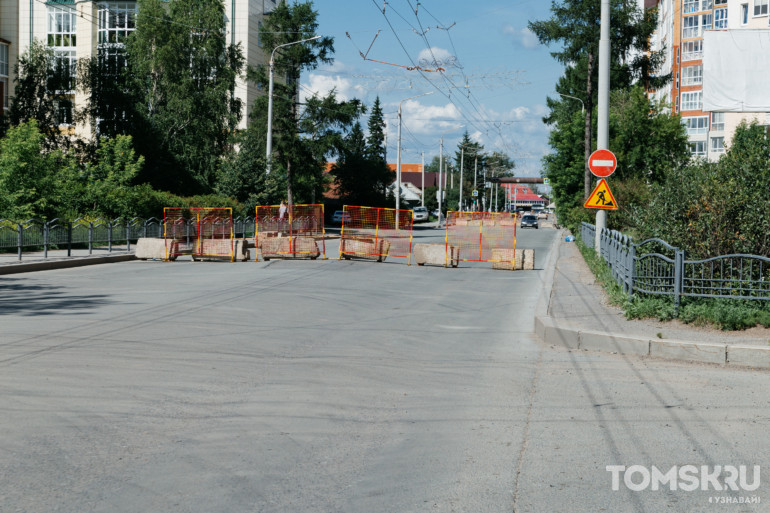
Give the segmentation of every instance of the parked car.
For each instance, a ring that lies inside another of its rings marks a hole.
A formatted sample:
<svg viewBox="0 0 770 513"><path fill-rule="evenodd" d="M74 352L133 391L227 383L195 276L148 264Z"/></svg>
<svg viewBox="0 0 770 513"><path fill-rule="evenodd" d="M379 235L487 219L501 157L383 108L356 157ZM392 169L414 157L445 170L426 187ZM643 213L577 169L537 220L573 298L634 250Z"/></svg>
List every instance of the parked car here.
<svg viewBox="0 0 770 513"><path fill-rule="evenodd" d="M520 223L521 228L528 227L539 229L537 215L531 214L525 214L521 219L521 225Z"/></svg>
<svg viewBox="0 0 770 513"><path fill-rule="evenodd" d="M419 206L413 208L413 222L419 222L428 221L429 217L428 211L427 207Z"/></svg>
<svg viewBox="0 0 770 513"><path fill-rule="evenodd" d="M338 210L333 215L332 222L338 224L342 224L344 219L344 223L349 223L351 220L350 214L346 211Z"/></svg>

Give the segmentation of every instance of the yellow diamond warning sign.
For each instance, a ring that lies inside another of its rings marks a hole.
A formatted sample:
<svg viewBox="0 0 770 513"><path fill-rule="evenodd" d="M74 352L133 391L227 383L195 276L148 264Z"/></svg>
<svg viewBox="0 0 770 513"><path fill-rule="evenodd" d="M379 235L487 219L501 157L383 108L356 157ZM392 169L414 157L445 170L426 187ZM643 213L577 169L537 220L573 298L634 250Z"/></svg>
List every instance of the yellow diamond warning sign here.
<svg viewBox="0 0 770 513"><path fill-rule="evenodd" d="M584 204L584 207L589 208L614 210L618 209L617 203L610 190L605 179L601 179L589 197Z"/></svg>

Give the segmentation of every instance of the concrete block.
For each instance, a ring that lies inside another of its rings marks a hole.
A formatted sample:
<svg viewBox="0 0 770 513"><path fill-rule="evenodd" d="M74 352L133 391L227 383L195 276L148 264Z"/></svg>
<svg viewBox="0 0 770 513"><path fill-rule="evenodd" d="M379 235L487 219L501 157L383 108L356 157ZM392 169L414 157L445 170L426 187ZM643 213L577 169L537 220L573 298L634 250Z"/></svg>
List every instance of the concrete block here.
<svg viewBox="0 0 770 513"><path fill-rule="evenodd" d="M726 364L726 356L727 346L720 344L703 344L692 342L683 342L656 340L650 340L650 356L670 359L722 364Z"/></svg>
<svg viewBox="0 0 770 513"><path fill-rule="evenodd" d="M545 334L546 326L553 326L552 320L548 317L536 315L534 321L535 333L541 340L545 341Z"/></svg>
<svg viewBox="0 0 770 513"><path fill-rule="evenodd" d="M543 341L549 344L575 349L579 349L579 330L572 328L560 327L554 324L544 326L544 332Z"/></svg>
<svg viewBox="0 0 770 513"><path fill-rule="evenodd" d="M755 346L727 345L727 361L729 365L754 367L755 368L770 368L770 347Z"/></svg>
<svg viewBox="0 0 770 513"><path fill-rule="evenodd" d="M368 237L361 237L349 238L345 237L341 239L340 248L340 256L345 259L356 258L374 260L381 262L385 260L389 251L390 246L390 242L384 238L375 239Z"/></svg>
<svg viewBox="0 0 770 513"><path fill-rule="evenodd" d="M414 247L415 260L418 265L422 265L427 264L444 266L445 264L452 267L458 267L459 259L459 248L455 246L438 243L416 243Z"/></svg>
<svg viewBox="0 0 770 513"><path fill-rule="evenodd" d="M502 270L534 270L534 249L519 249L515 250L515 255L513 250L508 248L493 248L491 252L492 258L492 268Z"/></svg>
<svg viewBox="0 0 770 513"><path fill-rule="evenodd" d="M623 354L649 355L650 349L650 341L646 339L616 336L601 332L585 331L581 331L579 335L579 344L580 349L585 349Z"/></svg>
<svg viewBox="0 0 770 513"><path fill-rule="evenodd" d="M166 255L165 240L161 238L139 238L135 247L135 255L137 259L146 260L164 260Z"/></svg>
<svg viewBox="0 0 770 513"><path fill-rule="evenodd" d="M263 260L267 261L271 259L280 258L284 259L305 258L316 259L321 254L317 243L313 237L299 236L301 237L268 237L264 238L260 237L259 243Z"/></svg>

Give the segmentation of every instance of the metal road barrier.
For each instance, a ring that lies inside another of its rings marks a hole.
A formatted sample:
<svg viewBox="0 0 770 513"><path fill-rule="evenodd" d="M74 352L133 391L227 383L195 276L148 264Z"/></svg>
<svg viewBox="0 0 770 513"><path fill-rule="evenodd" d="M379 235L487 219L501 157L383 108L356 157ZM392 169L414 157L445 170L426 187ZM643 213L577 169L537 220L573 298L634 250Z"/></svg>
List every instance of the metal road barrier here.
<svg viewBox="0 0 770 513"><path fill-rule="evenodd" d="M407 258L407 264L411 264L412 229L413 221L411 210L345 205L343 209L343 216L340 243L340 259L360 258L383 261L389 256Z"/></svg>
<svg viewBox="0 0 770 513"><path fill-rule="evenodd" d="M164 238L165 242L166 260L181 255L208 256L227 256L234 260L232 208L217 208L197 207L191 208L165 207L164 212Z"/></svg>
<svg viewBox="0 0 770 513"><path fill-rule="evenodd" d="M257 252L256 260L262 255L263 260L268 260L272 258L309 258L314 259L322 254L326 260L325 245L324 206L320 204L282 205L256 206L256 225L255 233Z"/></svg>
<svg viewBox="0 0 770 513"><path fill-rule="evenodd" d="M501 263L510 262L512 266L515 259L516 238L517 230L517 217L515 213L503 212L479 212L451 211L447 213L446 234L445 239L447 247L447 254L453 254L457 252L457 259L464 261Z"/></svg>
<svg viewBox="0 0 770 513"><path fill-rule="evenodd" d="M725 255L699 260L686 260L685 251L659 239L648 239L637 244L631 237L616 231L603 229L601 233L601 256L607 262L615 279L630 296L636 293L674 296L677 308L682 296L692 297L770 300L770 258L758 255L738 254ZM581 226L581 238L587 246L593 249L595 226L584 222Z"/></svg>

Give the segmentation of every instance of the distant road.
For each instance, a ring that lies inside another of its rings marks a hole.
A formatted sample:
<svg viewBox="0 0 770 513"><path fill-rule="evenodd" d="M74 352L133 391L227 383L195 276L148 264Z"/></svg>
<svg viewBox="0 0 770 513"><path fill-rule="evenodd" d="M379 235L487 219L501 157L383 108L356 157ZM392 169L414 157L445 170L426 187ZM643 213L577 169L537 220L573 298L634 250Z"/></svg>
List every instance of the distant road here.
<svg viewBox="0 0 770 513"><path fill-rule="evenodd" d="M547 271L543 269L558 232L544 229L519 231L519 247L536 249L536 272L492 271L489 265L462 264L458 269L410 266L397 258L381 263L336 260L336 242L327 240L329 260L254 263L132 262L10 276L0 279L0 510L34 512L397 512L710 511L709 496L762 495L765 487L754 493L612 490L608 465L715 465L768 464L767 420L769 416L766 374L583 352L575 353L544 346L533 337L533 314ZM443 242L443 231L417 226L414 242ZM731 505L729 512L763 511L752 506Z"/></svg>

